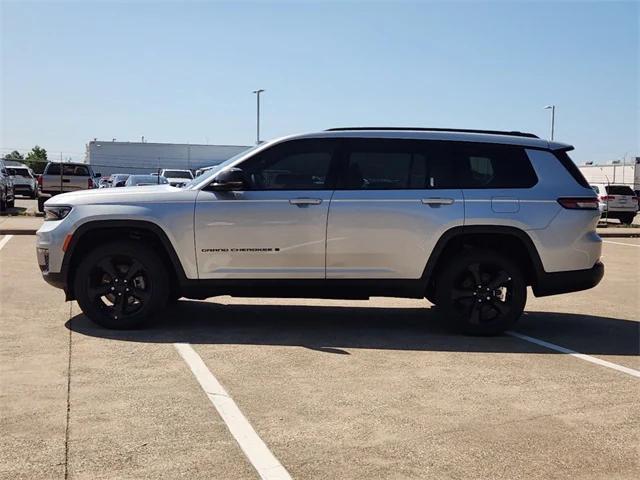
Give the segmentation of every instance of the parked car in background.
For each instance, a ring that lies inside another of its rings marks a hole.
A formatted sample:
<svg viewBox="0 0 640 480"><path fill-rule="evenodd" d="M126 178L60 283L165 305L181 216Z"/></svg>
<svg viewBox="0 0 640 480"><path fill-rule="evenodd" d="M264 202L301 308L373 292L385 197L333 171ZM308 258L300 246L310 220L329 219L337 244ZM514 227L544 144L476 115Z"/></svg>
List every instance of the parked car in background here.
<svg viewBox="0 0 640 480"><path fill-rule="evenodd" d="M166 178L171 186L178 187L183 187L187 183L194 178L192 173L190 170L172 169L162 169L159 175Z"/></svg>
<svg viewBox="0 0 640 480"><path fill-rule="evenodd" d="M49 162L46 166L42 175L38 178L40 185L40 189L44 194L55 195L61 193L96 188L101 174L95 174L90 165L82 163L71 163Z"/></svg>
<svg viewBox="0 0 640 480"><path fill-rule="evenodd" d="M8 208L13 208L15 203L15 196L14 185L13 180L9 173L3 160L0 160L0 211L4 211Z"/></svg>
<svg viewBox="0 0 640 480"><path fill-rule="evenodd" d="M38 183L33 170L25 165L16 165L7 167L9 175L13 177L14 189L15 194L25 195L33 199L37 198L38 190Z"/></svg>
<svg viewBox="0 0 640 480"><path fill-rule="evenodd" d="M618 219L625 224L631 224L638 211L638 198L635 193L630 187L625 185L605 184L592 184L591 186L598 196L599 206L602 216L606 218Z"/></svg>
<svg viewBox="0 0 640 480"><path fill-rule="evenodd" d="M116 174L112 174L110 177L111 181L111 187L124 187L127 180L130 175L131 174L127 174L120 173Z"/></svg>
<svg viewBox="0 0 640 480"><path fill-rule="evenodd" d="M130 175L126 181L124 186L144 186L164 184L168 184L169 182L167 178L161 176L155 175Z"/></svg>
<svg viewBox="0 0 640 480"><path fill-rule="evenodd" d="M107 188L111 187L111 177L100 177L98 183L98 188Z"/></svg>

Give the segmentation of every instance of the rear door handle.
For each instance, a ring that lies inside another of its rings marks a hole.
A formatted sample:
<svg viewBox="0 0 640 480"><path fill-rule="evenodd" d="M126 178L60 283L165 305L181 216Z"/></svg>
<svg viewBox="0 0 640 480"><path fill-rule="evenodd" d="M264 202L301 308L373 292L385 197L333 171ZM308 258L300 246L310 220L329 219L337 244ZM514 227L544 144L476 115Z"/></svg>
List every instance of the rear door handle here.
<svg viewBox="0 0 640 480"><path fill-rule="evenodd" d="M435 198L424 198L421 200L422 204L429 205L437 206L438 205L450 205L454 203L454 199L450 198L437 198L433 197Z"/></svg>
<svg viewBox="0 0 640 480"><path fill-rule="evenodd" d="M295 198L289 200L289 203L297 206L302 207L310 205L318 205L322 203L322 199L316 198Z"/></svg>

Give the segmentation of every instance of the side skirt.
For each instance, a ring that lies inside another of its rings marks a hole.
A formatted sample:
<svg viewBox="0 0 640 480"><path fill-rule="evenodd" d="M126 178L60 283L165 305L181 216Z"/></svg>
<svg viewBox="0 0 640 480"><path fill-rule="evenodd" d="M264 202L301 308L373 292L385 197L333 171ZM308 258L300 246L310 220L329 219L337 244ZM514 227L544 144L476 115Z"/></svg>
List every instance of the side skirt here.
<svg viewBox="0 0 640 480"><path fill-rule="evenodd" d="M222 295L227 295L239 297L301 298L346 299L367 299L373 296L408 298L422 299L425 295L425 284L421 279L411 280L391 280L387 279L375 280L368 279L364 280L320 280L290 279L284 280L272 279L262 280L189 280L181 285L181 294L187 298L202 299Z"/></svg>

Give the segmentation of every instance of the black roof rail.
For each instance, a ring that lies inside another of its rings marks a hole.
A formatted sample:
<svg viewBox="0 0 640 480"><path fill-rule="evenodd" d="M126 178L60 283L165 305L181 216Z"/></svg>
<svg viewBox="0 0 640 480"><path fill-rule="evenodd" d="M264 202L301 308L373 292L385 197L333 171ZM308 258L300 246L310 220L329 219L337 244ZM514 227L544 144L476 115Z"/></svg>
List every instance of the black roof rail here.
<svg viewBox="0 0 640 480"><path fill-rule="evenodd" d="M406 127L337 127L328 129L325 131L408 131L418 131L441 132L466 133L492 134L509 136L533 138L540 138L536 135L531 133L516 131L479 130L473 129L441 128Z"/></svg>

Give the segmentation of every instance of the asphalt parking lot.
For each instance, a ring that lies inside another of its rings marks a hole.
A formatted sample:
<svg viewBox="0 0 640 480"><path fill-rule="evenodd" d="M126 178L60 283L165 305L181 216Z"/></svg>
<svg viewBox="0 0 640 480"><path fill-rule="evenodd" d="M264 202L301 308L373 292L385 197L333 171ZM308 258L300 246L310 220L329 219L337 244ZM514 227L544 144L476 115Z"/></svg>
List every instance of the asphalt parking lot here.
<svg viewBox="0 0 640 480"><path fill-rule="evenodd" d="M35 259L33 236L0 237L0 309L2 344L2 479L105 478L260 478L249 458L271 471L270 478L324 479L423 478L637 478L640 474L640 344L640 239L608 239L604 245L605 278L599 286L586 292L528 300L527 312L512 337L474 338L452 334L426 301L378 298L367 301L273 300L220 297L206 301L182 301L167 311L154 328L142 331L117 332L97 328L82 315L75 303L64 303L62 293L42 281ZM233 409L234 404L254 430L238 440L233 436L244 424ZM205 364L200 370L189 365L185 352L190 348ZM225 390L211 390L213 375Z"/></svg>

